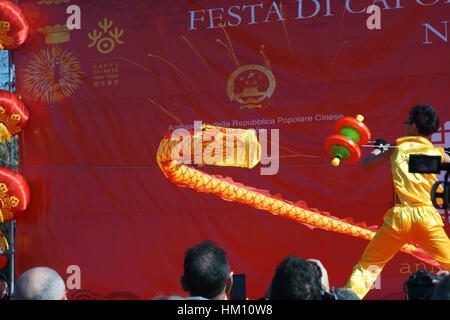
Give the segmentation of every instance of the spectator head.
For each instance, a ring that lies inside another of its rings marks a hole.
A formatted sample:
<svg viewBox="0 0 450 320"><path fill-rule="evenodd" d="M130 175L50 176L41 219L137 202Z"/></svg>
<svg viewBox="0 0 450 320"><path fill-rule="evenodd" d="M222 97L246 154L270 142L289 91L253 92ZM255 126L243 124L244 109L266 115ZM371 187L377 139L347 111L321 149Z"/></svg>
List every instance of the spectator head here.
<svg viewBox="0 0 450 320"><path fill-rule="evenodd" d="M13 295L13 300L62 300L66 299L66 289L64 281L57 272L52 269L45 267L37 267L29 270L22 274L17 281Z"/></svg>
<svg viewBox="0 0 450 320"><path fill-rule="evenodd" d="M290 255L285 258L277 267L271 284L269 296L270 300L321 300L321 284L317 269L312 263L298 257Z"/></svg>
<svg viewBox="0 0 450 320"><path fill-rule="evenodd" d="M440 282L436 288L434 292L431 300L450 300L450 275L446 275Z"/></svg>
<svg viewBox="0 0 450 320"><path fill-rule="evenodd" d="M406 131L406 135L420 135L425 137L430 135L438 130L439 126L439 118L436 112L431 105L416 105L410 109L409 113L409 117L405 124L407 124Z"/></svg>
<svg viewBox="0 0 450 320"><path fill-rule="evenodd" d="M184 290L190 293L191 297L198 296L210 299L222 300L226 299L230 292L232 284L232 273L229 266L225 251L217 247L215 243L210 241L205 241L190 248L185 252L184 267L184 274L181 278L181 284Z"/></svg>
<svg viewBox="0 0 450 320"><path fill-rule="evenodd" d="M439 283L441 281L441 277L432 275L426 270L419 270L412 274L404 284L403 288L405 293L405 300L430 300L435 288Z"/></svg>

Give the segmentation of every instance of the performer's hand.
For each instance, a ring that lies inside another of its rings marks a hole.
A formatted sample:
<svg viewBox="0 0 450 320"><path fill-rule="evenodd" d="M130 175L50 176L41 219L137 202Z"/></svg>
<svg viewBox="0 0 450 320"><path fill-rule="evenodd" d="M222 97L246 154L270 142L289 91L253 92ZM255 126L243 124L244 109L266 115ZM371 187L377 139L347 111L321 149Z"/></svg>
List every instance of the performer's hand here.
<svg viewBox="0 0 450 320"><path fill-rule="evenodd" d="M386 140L382 139L376 139L376 140L374 144L376 150L377 149L383 152L384 152L386 148L385 146L388 146L388 144Z"/></svg>
<svg viewBox="0 0 450 320"><path fill-rule="evenodd" d="M396 145L396 143L388 144L385 140L381 139L377 139L374 144L375 146L373 150L367 157L362 160L361 165L363 169L370 169L375 167L379 165L388 160L395 149L392 147Z"/></svg>

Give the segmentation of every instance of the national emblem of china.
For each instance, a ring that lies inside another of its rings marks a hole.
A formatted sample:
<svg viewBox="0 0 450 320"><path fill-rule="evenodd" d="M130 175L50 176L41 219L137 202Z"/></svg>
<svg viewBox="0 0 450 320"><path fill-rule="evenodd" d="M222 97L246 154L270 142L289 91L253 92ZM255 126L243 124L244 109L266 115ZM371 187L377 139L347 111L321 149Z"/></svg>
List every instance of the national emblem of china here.
<svg viewBox="0 0 450 320"><path fill-rule="evenodd" d="M235 70L229 77L227 87L227 92L229 97L232 102L235 101L241 105L241 109L248 108L252 109L255 108L261 108L264 101L272 96L276 85L275 79L273 73L268 69L260 65L245 65Z"/></svg>

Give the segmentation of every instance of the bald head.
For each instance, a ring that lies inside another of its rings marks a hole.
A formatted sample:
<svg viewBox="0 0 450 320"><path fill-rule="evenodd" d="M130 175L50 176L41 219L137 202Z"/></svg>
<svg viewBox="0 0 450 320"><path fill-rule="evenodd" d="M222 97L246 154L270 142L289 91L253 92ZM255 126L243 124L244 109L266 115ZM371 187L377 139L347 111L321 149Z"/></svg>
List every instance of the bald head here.
<svg viewBox="0 0 450 320"><path fill-rule="evenodd" d="M65 284L63 280L56 271L46 267L37 267L29 270L22 274L16 283L13 298L16 300L60 300L64 298L65 294Z"/></svg>

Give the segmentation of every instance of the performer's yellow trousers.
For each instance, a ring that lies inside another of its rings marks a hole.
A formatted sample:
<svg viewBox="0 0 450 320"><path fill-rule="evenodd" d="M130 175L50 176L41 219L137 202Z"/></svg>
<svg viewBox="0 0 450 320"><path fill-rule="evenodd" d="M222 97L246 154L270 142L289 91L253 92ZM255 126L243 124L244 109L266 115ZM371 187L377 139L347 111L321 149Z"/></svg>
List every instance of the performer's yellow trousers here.
<svg viewBox="0 0 450 320"><path fill-rule="evenodd" d="M414 207L397 205L389 210L384 217L384 222L382 226L368 245L359 261L354 268L352 273L345 287L353 291L362 299L370 289L385 265L406 242L413 241L416 243L428 254L440 263L443 269L450 271L450 241L443 227L442 219L436 209L431 206L420 206Z"/></svg>

